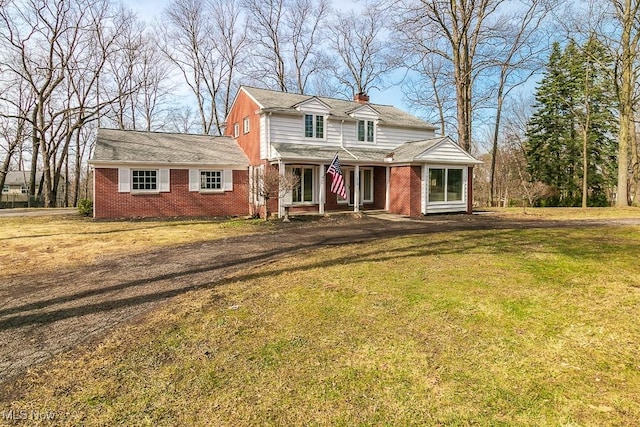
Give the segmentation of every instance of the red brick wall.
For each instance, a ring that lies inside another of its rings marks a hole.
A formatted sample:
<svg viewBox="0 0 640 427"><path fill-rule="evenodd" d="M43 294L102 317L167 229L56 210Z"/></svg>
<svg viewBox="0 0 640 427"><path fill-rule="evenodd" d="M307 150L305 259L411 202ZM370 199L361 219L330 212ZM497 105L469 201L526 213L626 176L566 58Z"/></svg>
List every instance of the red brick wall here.
<svg viewBox="0 0 640 427"><path fill-rule="evenodd" d="M403 166L401 167L393 167L390 172L390 201L389 212L404 215L415 217L420 216L421 212L421 166Z"/></svg>
<svg viewBox="0 0 640 427"><path fill-rule="evenodd" d="M374 202L371 208L376 209L385 209L386 193L386 167L375 167L373 172L374 176Z"/></svg>
<svg viewBox="0 0 640 427"><path fill-rule="evenodd" d="M238 92L238 94L232 109L228 114L225 132L225 135L234 137L234 124L238 122L239 128L239 137L236 139L239 146L249 158L250 164L255 165L260 164L260 116L255 113L259 108L257 104L242 90ZM244 135L243 126L243 119L248 116L250 123L250 132Z"/></svg>
<svg viewBox="0 0 640 427"><path fill-rule="evenodd" d="M150 217L185 217L249 215L248 190L248 171L233 171L233 191L221 193L202 193L189 191L189 175L188 170L176 169L170 169L170 192L153 194L118 193L118 168L95 168L95 175L94 214L96 218L127 218Z"/></svg>

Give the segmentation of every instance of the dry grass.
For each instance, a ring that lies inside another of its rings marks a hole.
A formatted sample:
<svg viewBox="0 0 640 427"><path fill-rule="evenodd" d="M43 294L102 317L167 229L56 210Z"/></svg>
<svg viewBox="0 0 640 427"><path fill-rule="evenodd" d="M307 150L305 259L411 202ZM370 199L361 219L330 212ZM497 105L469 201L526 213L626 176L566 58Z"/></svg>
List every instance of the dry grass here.
<svg viewBox="0 0 640 427"><path fill-rule="evenodd" d="M141 322L118 331L96 347L67 355L26 377L24 398L7 405L7 409L56 413L58 425L426 425L634 425L640 417L640 286L640 227L614 227L606 229L549 229L469 231L401 238L320 250L302 254L241 274L215 288L187 293Z"/></svg>
<svg viewBox="0 0 640 427"><path fill-rule="evenodd" d="M254 221L239 220L235 221L191 220L143 221L98 221L78 216L61 217L42 216L38 217L0 217L0 258L2 262L0 277L9 275L35 271L46 271L94 262L97 258L141 252L145 249L222 238L259 231L263 226Z"/></svg>
<svg viewBox="0 0 640 427"><path fill-rule="evenodd" d="M579 208L527 208L525 209L521 208L487 208L482 210L494 212L506 217L547 220L564 220L587 219L614 219L637 218L640 216L640 208L636 207L616 208L589 208L585 209Z"/></svg>

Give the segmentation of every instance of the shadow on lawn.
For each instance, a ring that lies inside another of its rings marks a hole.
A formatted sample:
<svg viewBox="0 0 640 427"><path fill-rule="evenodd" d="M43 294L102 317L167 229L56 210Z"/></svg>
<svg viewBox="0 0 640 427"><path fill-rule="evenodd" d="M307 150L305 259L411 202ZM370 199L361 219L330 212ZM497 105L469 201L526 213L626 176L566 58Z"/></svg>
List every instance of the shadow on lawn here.
<svg viewBox="0 0 640 427"><path fill-rule="evenodd" d="M214 242L216 250L211 252L211 256L197 265L178 271L101 287L99 283L94 283L95 287L72 294L58 296L0 310L0 330L14 329L30 325L46 325L65 319L132 307L163 300L197 289L218 286L230 281L240 281L278 275L284 272L292 272L338 265L351 265L364 262L383 262L391 259L474 252L500 254L514 253L514 247L521 251L526 251L531 242L522 238L522 234L513 229L560 229L564 227L588 227L594 224L582 222L574 223L558 222L518 221L515 227L513 221L470 221L418 222L394 224L378 220L369 220L328 227L283 228L276 234L259 234L226 239L224 243ZM363 243L398 237L409 237L451 231L466 231L476 232L448 239L446 233L443 240L391 249L382 253L373 249L359 248L357 254L350 254L346 256L269 271L250 272L228 278L231 274L250 267L279 259L286 255L327 247ZM244 243L264 243L265 251L258 253L245 251L245 256L224 258L225 248ZM582 256L600 256L599 252L589 253L587 249L594 239L582 242L574 239L570 246L582 250ZM547 243L555 251L569 250L564 238ZM211 281L210 277L188 277L213 272L221 274L218 279ZM130 292L124 298L114 299L118 292ZM74 304L74 306L50 309L59 304ZM194 252L203 246L189 245ZM153 286L153 292L138 294ZM85 298L93 299L82 303Z"/></svg>

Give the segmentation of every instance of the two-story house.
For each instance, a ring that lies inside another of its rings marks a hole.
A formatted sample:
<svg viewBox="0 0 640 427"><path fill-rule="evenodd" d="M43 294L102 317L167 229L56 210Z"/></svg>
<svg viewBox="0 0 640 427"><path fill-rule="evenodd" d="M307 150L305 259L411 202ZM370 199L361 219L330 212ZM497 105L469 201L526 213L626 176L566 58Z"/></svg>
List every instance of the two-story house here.
<svg viewBox="0 0 640 427"><path fill-rule="evenodd" d="M270 211L282 215L286 207L293 213L376 209L415 217L423 214L449 212L470 212L472 200L472 167L479 163L448 137L436 136L434 126L392 106L369 103L367 95L357 94L354 101L279 92L243 86L238 92L228 115L225 137L219 137L105 130L99 130L96 150L92 163L95 168L95 217L240 215L252 213L252 208L262 202L255 189L260 170L271 168L297 177L297 186L271 202ZM347 197L343 199L329 191L331 181L325 172L337 152L347 187ZM211 173L216 176L216 188L212 189L208 183ZM140 183L149 179L153 182L142 188ZM195 145L201 151L194 157ZM169 203L177 198L181 203Z"/></svg>

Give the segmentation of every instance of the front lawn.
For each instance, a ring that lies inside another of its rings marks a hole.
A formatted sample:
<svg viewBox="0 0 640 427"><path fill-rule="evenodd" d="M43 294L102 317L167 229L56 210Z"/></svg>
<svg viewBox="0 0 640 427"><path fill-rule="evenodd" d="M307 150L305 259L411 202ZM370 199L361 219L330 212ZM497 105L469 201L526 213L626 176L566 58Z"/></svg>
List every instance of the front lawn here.
<svg viewBox="0 0 640 427"><path fill-rule="evenodd" d="M59 425L332 425L348 425L635 425L640 413L640 226L606 228L498 230L441 233L335 247L297 254L263 267L251 269L213 287L185 294L137 323L118 330L96 346L74 351L28 374L22 383L24 395L3 410L53 412Z"/></svg>

